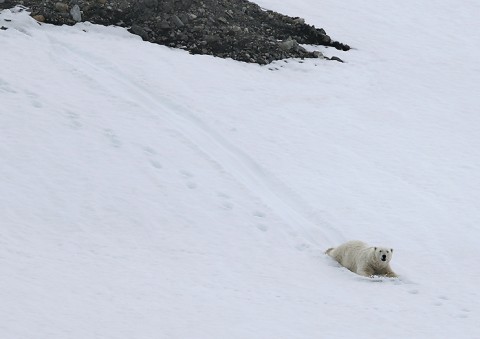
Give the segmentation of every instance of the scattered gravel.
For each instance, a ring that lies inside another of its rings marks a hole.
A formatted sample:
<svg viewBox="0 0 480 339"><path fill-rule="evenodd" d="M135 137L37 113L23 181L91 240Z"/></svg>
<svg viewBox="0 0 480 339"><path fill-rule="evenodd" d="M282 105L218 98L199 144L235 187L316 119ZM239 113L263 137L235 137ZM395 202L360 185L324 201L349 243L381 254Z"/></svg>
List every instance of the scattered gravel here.
<svg viewBox="0 0 480 339"><path fill-rule="evenodd" d="M291 17L264 9L254 3L244 0L75 0L69 1L43 0L0 0L0 9L10 8L19 5L27 6L36 20L57 25L73 25L81 20L97 24L122 26L128 28L130 32L140 36L143 40L189 51L193 54L205 54L247 62L262 64L267 64L275 60L290 58L325 58L320 51L311 52L304 49L300 44L320 45L327 46L346 51L350 49L348 45L332 40L325 30L306 24L304 19L297 17ZM339 57L333 57L329 60L342 61Z"/></svg>

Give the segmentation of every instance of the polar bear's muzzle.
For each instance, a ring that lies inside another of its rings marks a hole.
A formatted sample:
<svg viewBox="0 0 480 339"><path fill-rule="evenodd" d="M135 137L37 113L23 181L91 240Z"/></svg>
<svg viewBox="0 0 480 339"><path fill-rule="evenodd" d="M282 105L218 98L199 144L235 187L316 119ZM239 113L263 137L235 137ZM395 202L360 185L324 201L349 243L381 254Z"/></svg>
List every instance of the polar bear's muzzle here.
<svg viewBox="0 0 480 339"><path fill-rule="evenodd" d="M385 254L383 255L382 255L381 259L382 261L386 261L386 259L387 259Z"/></svg>

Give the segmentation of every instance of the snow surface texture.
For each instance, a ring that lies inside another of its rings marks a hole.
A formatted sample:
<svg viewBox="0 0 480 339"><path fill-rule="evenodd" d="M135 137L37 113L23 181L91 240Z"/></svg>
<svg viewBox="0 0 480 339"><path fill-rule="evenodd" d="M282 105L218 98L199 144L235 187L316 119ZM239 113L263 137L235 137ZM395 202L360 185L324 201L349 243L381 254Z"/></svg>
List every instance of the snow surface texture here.
<svg viewBox="0 0 480 339"><path fill-rule="evenodd" d="M280 62L264 67L187 53L144 42L122 29L82 24L71 27L40 26L24 13L0 12L0 24L10 29L0 32L0 191L1 225L0 334L1 338L118 338L231 338L285 339L302 338L479 338L480 232L480 127L478 85L480 81L480 47L479 2L469 1L368 1L285 1L261 0L261 5L329 28L338 39L358 48L340 55L345 64L313 60ZM323 254L325 249L353 239L395 248L391 266L400 279L368 279L352 274Z"/></svg>

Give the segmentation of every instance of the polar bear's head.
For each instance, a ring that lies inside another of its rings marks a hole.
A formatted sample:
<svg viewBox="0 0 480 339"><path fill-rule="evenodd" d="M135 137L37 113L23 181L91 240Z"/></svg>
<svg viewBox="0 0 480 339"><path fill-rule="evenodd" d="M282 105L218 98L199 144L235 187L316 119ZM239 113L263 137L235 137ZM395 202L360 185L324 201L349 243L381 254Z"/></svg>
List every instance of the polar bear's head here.
<svg viewBox="0 0 480 339"><path fill-rule="evenodd" d="M392 257L393 251L394 250L390 248L380 247L374 247L375 257L376 258L378 262L382 263L387 264L389 263Z"/></svg>

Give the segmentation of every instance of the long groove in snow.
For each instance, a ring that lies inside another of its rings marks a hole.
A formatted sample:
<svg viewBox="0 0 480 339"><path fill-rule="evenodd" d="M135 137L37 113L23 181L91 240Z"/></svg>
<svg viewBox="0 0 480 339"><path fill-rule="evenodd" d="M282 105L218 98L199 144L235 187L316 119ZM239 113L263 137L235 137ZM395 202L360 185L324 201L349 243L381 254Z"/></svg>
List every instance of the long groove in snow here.
<svg viewBox="0 0 480 339"><path fill-rule="evenodd" d="M112 79L116 84L122 83L129 92L142 99L138 104L154 117L166 120L186 139L195 144L202 153L228 173L279 215L292 230L311 245L328 244L336 243L344 238L341 233L326 223L319 226L310 221L307 216L311 209L283 183L266 171L249 156L230 143L182 106L162 97L161 102L149 91L138 84L132 86L133 81L123 80L130 78L110 63L79 50L70 44L59 41L49 36L49 41L68 54L68 58L58 58L65 63L72 64L71 60L80 59L82 65L86 65L95 72L103 75L99 78L103 80ZM97 60L99 64L107 65L111 68L115 67L111 72L92 63L91 60ZM312 235L310 230L320 231L323 239L317 239ZM160 116L159 112L168 112Z"/></svg>

